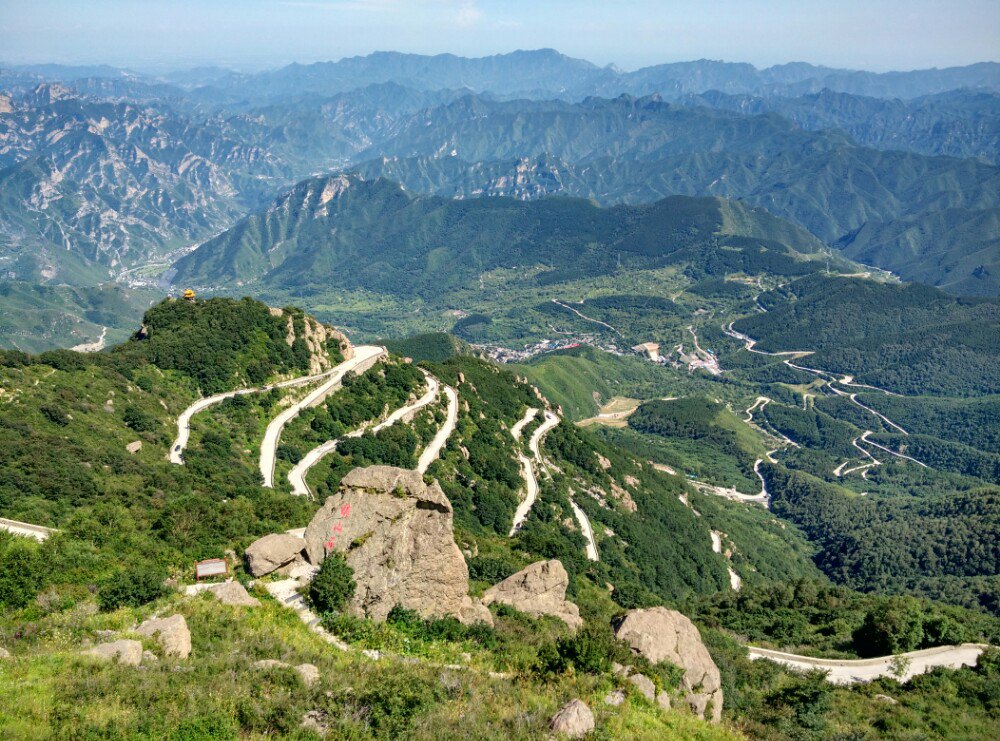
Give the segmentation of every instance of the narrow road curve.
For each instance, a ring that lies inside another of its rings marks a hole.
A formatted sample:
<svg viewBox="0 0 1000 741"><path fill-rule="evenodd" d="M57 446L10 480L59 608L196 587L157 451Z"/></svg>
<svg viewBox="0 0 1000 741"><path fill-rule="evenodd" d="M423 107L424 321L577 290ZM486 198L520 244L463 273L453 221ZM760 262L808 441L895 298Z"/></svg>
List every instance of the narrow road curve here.
<svg viewBox="0 0 1000 741"><path fill-rule="evenodd" d="M444 386L444 392L448 399L448 407L446 421L438 432L422 453L419 458L416 470L422 474L426 472L431 464L438 458L443 448L456 426L458 415L458 396L456 390L449 386Z"/></svg>
<svg viewBox="0 0 1000 741"><path fill-rule="evenodd" d="M873 441L867 438L869 435L873 434L872 431L865 431L862 435L860 439L863 442L873 446L893 456L910 461L925 468L929 467L920 461L907 455L896 452Z"/></svg>
<svg viewBox="0 0 1000 741"><path fill-rule="evenodd" d="M304 409L318 404L330 393L340 387L344 376L350 371L360 373L368 369L386 355L386 349L378 346L356 346L353 358L337 366L323 383L298 402L290 406L278 414L267 427L261 446L259 468L263 481L263 486L273 488L274 470L276 451L284 426L293 419Z"/></svg>
<svg viewBox="0 0 1000 741"><path fill-rule="evenodd" d="M526 483L527 492L525 499L517 506L509 536L510 538L520 529L527 517L538 495L538 485L532 460L520 452L518 457ZM552 412L546 410L544 414L545 420L534 432L529 442L529 449L538 464L542 465L542 458L539 448L539 444L542 437L559 423L560 418Z"/></svg>
<svg viewBox="0 0 1000 741"><path fill-rule="evenodd" d="M603 326L621 336L623 335L614 327L602 321L586 316L576 309L556 299L552 299L553 303L572 312L581 318L587 321Z"/></svg>
<svg viewBox="0 0 1000 741"><path fill-rule="evenodd" d="M827 679L830 683L845 685L873 680L877 678L893 676L892 666L895 656L853 660L823 659L808 657L761 648L748 646L750 660L766 659L795 670L808 671L816 669L828 671ZM899 680L904 681L937 667L957 668L975 665L980 655L988 646L984 644L967 644L936 647L902 654L898 657L906 663L906 668Z"/></svg>
<svg viewBox="0 0 1000 741"><path fill-rule="evenodd" d="M586 549L586 554L588 559L596 562L600 560L591 524L586 514L575 502L571 493L569 498L569 502L575 517L587 542Z"/></svg>
<svg viewBox="0 0 1000 741"><path fill-rule="evenodd" d="M292 494L298 496L310 496L311 492L306 481L306 477L310 469L314 466L324 457L334 450L342 438L327 441L309 451L291 470L287 476L292 488ZM383 421L371 428L371 432L374 434L392 425L431 403L437 398L440 385L439 381L432 375L421 369L427 381L427 391L417 400L411 404L405 405L396 410ZM358 437L366 431L367 427L363 426L348 433L343 437Z"/></svg>
<svg viewBox="0 0 1000 741"><path fill-rule="evenodd" d="M70 348L74 351L84 353L89 353L98 352L104 348L106 339L107 330L108 328L104 325L100 337L95 342L89 343L82 343Z"/></svg>
<svg viewBox="0 0 1000 741"><path fill-rule="evenodd" d="M523 429L527 424L535 418L539 410L533 407L529 407L522 418L510 428L510 433L515 440L520 440Z"/></svg>

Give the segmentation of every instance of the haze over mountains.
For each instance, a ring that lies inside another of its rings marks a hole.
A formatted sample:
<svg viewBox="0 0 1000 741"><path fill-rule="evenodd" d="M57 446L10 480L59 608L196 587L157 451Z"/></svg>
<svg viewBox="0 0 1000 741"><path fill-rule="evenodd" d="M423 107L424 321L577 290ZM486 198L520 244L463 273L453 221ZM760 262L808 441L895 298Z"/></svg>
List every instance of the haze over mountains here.
<svg viewBox="0 0 1000 741"><path fill-rule="evenodd" d="M1000 135L1000 64L986 63L960 68L877 74L795 64L759 70L749 65L704 61L650 67L628 73L541 50L474 59L385 53L251 74L208 68L154 77L108 67L21 66L0 70L0 96L0 272L24 298L46 284L90 288L112 281L142 288L184 251L224 230L306 177L323 172L351 172L398 181L409 191L464 198L499 195L525 199L564 195L593 199L601 205L650 203L675 194L740 199L798 224L850 258L963 295L996 295L1000 290L997 225ZM93 327L73 298L66 310L82 320L81 333Z"/></svg>

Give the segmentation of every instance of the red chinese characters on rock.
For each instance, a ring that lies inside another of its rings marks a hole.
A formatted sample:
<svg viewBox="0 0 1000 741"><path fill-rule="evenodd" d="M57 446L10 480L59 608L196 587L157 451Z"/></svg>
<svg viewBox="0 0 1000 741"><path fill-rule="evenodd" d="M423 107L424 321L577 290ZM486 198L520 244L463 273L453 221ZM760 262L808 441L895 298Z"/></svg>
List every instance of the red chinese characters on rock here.
<svg viewBox="0 0 1000 741"><path fill-rule="evenodd" d="M343 522L339 520L331 527L331 536L323 543L328 553L333 550L336 544L337 535L343 531ZM351 509L351 504L343 504L340 509L340 517L345 518L349 517Z"/></svg>

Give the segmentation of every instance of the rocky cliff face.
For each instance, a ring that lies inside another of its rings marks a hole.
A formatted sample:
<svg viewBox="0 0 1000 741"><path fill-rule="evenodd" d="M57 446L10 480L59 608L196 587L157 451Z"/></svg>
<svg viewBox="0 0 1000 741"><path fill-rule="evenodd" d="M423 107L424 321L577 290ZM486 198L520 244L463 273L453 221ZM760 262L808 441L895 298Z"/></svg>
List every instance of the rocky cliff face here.
<svg viewBox="0 0 1000 741"><path fill-rule="evenodd" d="M630 610L615 628L616 637L628 644L634 653L641 655L653 663L665 661L682 668L684 672L682 687L687 693L686 699L694 712L703 718L707 717L717 723L721 721L723 702L720 673L704 644L697 629L691 621L681 613L662 607Z"/></svg>
<svg viewBox="0 0 1000 741"><path fill-rule="evenodd" d="M427 485L418 472L385 466L354 469L343 478L340 491L328 499L309 524L305 533L307 555L311 563L318 564L332 551L343 552L353 570L357 588L350 607L353 613L382 621L397 603L426 617L452 615L464 622L493 622L489 612L481 603L474 603L468 595L468 568L454 539L452 506L437 482Z"/></svg>

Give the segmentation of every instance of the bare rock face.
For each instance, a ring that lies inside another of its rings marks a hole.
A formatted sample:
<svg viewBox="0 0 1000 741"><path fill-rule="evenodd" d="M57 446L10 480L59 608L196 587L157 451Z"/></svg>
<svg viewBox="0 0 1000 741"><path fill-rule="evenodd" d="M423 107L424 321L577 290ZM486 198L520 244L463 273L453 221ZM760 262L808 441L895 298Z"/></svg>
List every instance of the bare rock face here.
<svg viewBox="0 0 1000 741"><path fill-rule="evenodd" d="M235 606L249 606L253 607L261 605L259 600L249 594L240 582L232 581L234 582L226 582L211 586L207 590L217 599L224 604Z"/></svg>
<svg viewBox="0 0 1000 741"><path fill-rule="evenodd" d="M119 640L98 645L84 652L87 655L106 661L114 661L129 666L137 666L142 662L143 650L141 642L134 640Z"/></svg>
<svg viewBox="0 0 1000 741"><path fill-rule="evenodd" d="M156 637L163 650L165 655L185 659L191 654L191 636L185 619L180 613L164 618L156 618L150 619L141 624L137 630L140 635L151 637Z"/></svg>
<svg viewBox="0 0 1000 741"><path fill-rule="evenodd" d="M578 607L564 598L569 581L568 574L559 560L553 559L532 564L487 590L482 599L484 606L496 602L506 604L530 615L551 615L559 618L575 631L583 624Z"/></svg>
<svg viewBox="0 0 1000 741"><path fill-rule="evenodd" d="M489 611L468 597L468 568L454 539L452 506L436 481L427 486L419 472L386 466L353 469L344 477L339 493L328 498L305 531L306 553L310 563L319 564L330 551L345 553L357 586L350 608L353 613L382 621L397 603L426 617L451 615L466 623L480 621L493 623Z"/></svg>
<svg viewBox="0 0 1000 741"><path fill-rule="evenodd" d="M594 729L595 723L593 714L587 705L580 699L574 699L568 703L551 719L550 728L554 733L571 738L581 738Z"/></svg>
<svg viewBox="0 0 1000 741"><path fill-rule="evenodd" d="M702 641L698 630L688 618L681 613L661 607L629 611L616 628L616 637L628 644L634 653L641 655L653 663L665 661L684 669L682 688L687 692L686 699L695 713L704 718L707 707L711 704L710 720L717 723L721 721L723 698L720 673Z"/></svg>
<svg viewBox="0 0 1000 741"><path fill-rule="evenodd" d="M284 533L264 536L253 543L246 549L245 554L249 570L256 578L270 573L293 561L306 546L304 539Z"/></svg>
<svg viewBox="0 0 1000 741"><path fill-rule="evenodd" d="M647 677L641 674L633 674L627 679L631 684L636 687L639 692L651 702L654 702L656 695L656 691L654 683Z"/></svg>

